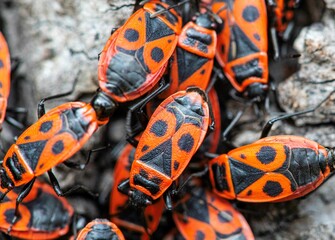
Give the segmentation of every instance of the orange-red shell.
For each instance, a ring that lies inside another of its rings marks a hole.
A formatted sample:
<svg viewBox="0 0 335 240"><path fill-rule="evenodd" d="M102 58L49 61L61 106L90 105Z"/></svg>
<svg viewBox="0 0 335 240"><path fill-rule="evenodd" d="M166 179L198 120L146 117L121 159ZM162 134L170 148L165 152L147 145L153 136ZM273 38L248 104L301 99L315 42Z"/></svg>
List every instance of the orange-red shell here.
<svg viewBox="0 0 335 240"><path fill-rule="evenodd" d="M155 86L165 72L169 59L173 53L178 41L177 36L180 32L181 28L181 19L178 13L173 8L164 13L151 19L150 15L161 9L168 8L168 5L159 1L152 1L145 4L143 8L135 12L122 27L112 34L101 53L99 62L98 75L100 88L111 97L119 102L123 102L130 101L142 96Z"/></svg>
<svg viewBox="0 0 335 240"><path fill-rule="evenodd" d="M207 101L202 94L197 91L181 91L172 95L160 104L152 116L146 128L141 137L135 153L135 159L132 165L130 176L130 186L134 189L136 189L155 199L161 196L173 182L177 179L184 170L192 157L204 140L207 130L209 122L209 111ZM155 187L146 188L146 181L151 182Z"/></svg>
<svg viewBox="0 0 335 240"><path fill-rule="evenodd" d="M17 221L12 227L10 234L10 236L25 239L54 239L64 235L68 232L71 219L73 215L73 208L64 197L58 197L50 185L36 181L31 191L19 206L18 208L20 216ZM1 231L7 232L7 229L11 226L11 221L14 216L16 201L18 195L16 192L20 189L17 189L8 193L0 205L0 227ZM38 216L42 214L44 216ZM45 209L40 207L45 207Z"/></svg>
<svg viewBox="0 0 335 240"><path fill-rule="evenodd" d="M125 239L122 233L118 227L113 223L105 219L95 219L87 224L84 229L81 230L78 235L76 239L76 240L103 239L123 240Z"/></svg>
<svg viewBox="0 0 335 240"><path fill-rule="evenodd" d="M268 48L267 25L267 13L265 1L253 0L249 1L237 0L228 3L218 0L213 3L212 8L213 12L220 16L223 21L222 27L218 32L218 41L216 55L217 60L223 68L225 74L233 86L237 91L242 92L252 83L257 83L268 84L268 59L267 52Z"/></svg>
<svg viewBox="0 0 335 240"><path fill-rule="evenodd" d="M110 209L111 221L115 223L121 230L125 229L124 234L127 237L128 232L135 232L136 236L137 236L142 240L150 239L147 233L153 233L157 228L161 218L162 213L165 208L163 199L161 198L156 202L151 205L146 207L143 211L143 217L139 210L132 208L128 203L128 196L119 192L117 188L120 183L129 178L130 171L131 165L134 159L135 148L128 143L122 151L115 166L114 171L114 182L110 198ZM147 223L143 223L144 220Z"/></svg>
<svg viewBox="0 0 335 240"><path fill-rule="evenodd" d="M253 234L247 222L240 212L234 209L231 203L226 200L219 197L209 191L205 191L202 189L193 190L183 199L183 203L173 211L173 219L181 235L186 239L202 239L206 240L219 239L240 239L253 240L254 238Z"/></svg>
<svg viewBox="0 0 335 240"><path fill-rule="evenodd" d="M327 162L328 152L324 147L315 142L302 137L296 136L285 135L281 136L274 136L261 139L251 144L237 148L210 161L209 165L210 173L210 178L215 192L221 196L230 199L236 199L249 202L265 202L284 201L289 200L303 196L312 191L321 184L330 173L330 168Z"/></svg>
<svg viewBox="0 0 335 240"><path fill-rule="evenodd" d="M14 183L15 186L19 186L28 182L35 177L43 174L55 166L65 161L81 149L83 145L87 142L98 127L98 121L94 110L91 105L83 102L70 102L59 106L49 111L36 122L24 131L18 138L15 144L10 147L5 156L2 165L8 176Z"/></svg>

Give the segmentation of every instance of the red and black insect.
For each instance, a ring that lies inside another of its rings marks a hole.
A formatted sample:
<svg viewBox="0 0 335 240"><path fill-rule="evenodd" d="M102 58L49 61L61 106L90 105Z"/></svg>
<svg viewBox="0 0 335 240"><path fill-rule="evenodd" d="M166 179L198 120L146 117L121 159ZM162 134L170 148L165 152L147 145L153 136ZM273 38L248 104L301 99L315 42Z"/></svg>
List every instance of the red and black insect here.
<svg viewBox="0 0 335 240"><path fill-rule="evenodd" d="M279 46L277 36L279 36L281 40L287 41L291 34L293 28L293 24L294 12L298 5L301 0L277 0L275 1L271 0L267 0L268 4L269 26L274 53L274 59L279 58Z"/></svg>
<svg viewBox="0 0 335 240"><path fill-rule="evenodd" d="M125 239L122 233L115 224L105 219L95 219L86 225L85 228L80 231L76 239L77 240L89 240L93 239L106 240L123 240Z"/></svg>
<svg viewBox="0 0 335 240"><path fill-rule="evenodd" d="M95 111L91 105L81 102L71 102L59 106L53 109L41 117L38 121L23 132L18 138L15 144L10 147L3 160L0 171L1 189L7 192L17 186L25 185L21 191L26 195L32 187L36 177L43 174L48 171L51 174L50 169L68 159L81 148L96 130L100 124Z"/></svg>
<svg viewBox="0 0 335 240"><path fill-rule="evenodd" d="M143 7L134 13L123 26L113 33L104 48L100 56L98 73L100 89L110 97L118 102L124 102L133 100L142 96L154 87L164 74L168 65L168 61L173 53L177 44L177 35L181 32L182 21L180 16L175 9L169 9L155 17L151 15L157 12L169 8L170 5L161 1L151 1L146 3Z"/></svg>
<svg viewBox="0 0 335 240"><path fill-rule="evenodd" d="M64 194L51 170L55 166L67 160L78 151L79 151L97 129L98 127L107 123L113 110L113 103L101 93L99 91L89 104L82 102L70 102L59 106L51 110L45 114L44 105L44 101L66 95L70 93L56 95L42 100L39 106L39 120L27 129L17 138L16 143L10 147L1 163L0 172L0 189L2 193L1 200L5 197L5 195L15 187L24 185L18 195L16 206L28 195L34 184L36 177L48 172L49 177L54 189L59 196ZM69 193L76 190L83 189L83 186L76 186L67 192ZM20 216L17 212L16 217ZM13 221L14 224L16 218Z"/></svg>
<svg viewBox="0 0 335 240"><path fill-rule="evenodd" d="M135 152L135 148L128 143L122 151L114 169L114 183L110 197L110 209L111 221L115 223L122 231L126 239L140 239L142 240L149 239L149 234L151 235L158 227L164 208L164 202L162 198L157 201L143 210L134 207L128 204L128 196L119 192L117 188L121 182L129 178L131 166L134 159Z"/></svg>
<svg viewBox="0 0 335 240"><path fill-rule="evenodd" d="M178 38L178 43L172 59L172 63L170 71L170 86L160 97L165 98L178 91L185 90L189 87L198 87L204 90L206 90L210 82L213 66L216 47L217 38L215 30L215 25L214 21L209 13L203 13L196 16L193 21L188 22L183 28Z"/></svg>
<svg viewBox="0 0 335 240"><path fill-rule="evenodd" d="M275 15L274 17L275 17L274 23L276 31L280 34L282 34L287 30L288 26L292 21L294 16L294 11L300 1L301 0L276 0L275 3L275 7L274 5L273 11Z"/></svg>
<svg viewBox="0 0 335 240"><path fill-rule="evenodd" d="M185 91L181 91L174 94L162 102L152 116L145 131L143 133L138 144L135 154L135 159L131 168L129 180L125 181L119 185L118 189L123 192L129 195L129 202L134 205L140 207L150 205L155 200L162 196L171 185L181 174L187 166L190 160L205 138L209 124L210 113L206 94L200 88L190 88ZM171 209L171 199L169 199L169 192L165 193L167 207Z"/></svg>
<svg viewBox="0 0 335 240"><path fill-rule="evenodd" d="M70 223L73 215L73 209L66 199L57 196L50 185L36 181L34 186L31 191L21 204L18 209L21 217L12 226L12 220L14 217L16 205L16 200L21 189L18 188L8 194L0 205L0 230L10 235L10 236L25 239L54 239L63 236L68 232ZM10 229L9 234L8 229Z"/></svg>
<svg viewBox="0 0 335 240"><path fill-rule="evenodd" d="M10 56L8 46L6 41L2 33L0 31L0 128L5 118L7 105L7 100L9 95L10 89L10 74L11 70L10 61Z"/></svg>
<svg viewBox="0 0 335 240"><path fill-rule="evenodd" d="M206 144L200 146L202 152L215 152L219 142L221 128L220 127L220 107L218 103L218 98L215 90L211 88L212 83L211 78L216 48L216 36L214 19L212 17L209 13L198 14L195 18L184 26L178 39L177 47L172 57L169 77L170 87L157 97L159 98L153 100L147 104L147 110L148 116L151 116L154 111L159 104L161 100L179 91L185 90L189 87L198 87L204 90L210 88L210 91L208 95L209 101L211 103L216 123L215 131L206 138Z"/></svg>
<svg viewBox="0 0 335 240"><path fill-rule="evenodd" d="M184 239L202 239L206 240L217 239L242 239L253 240L254 238L253 234L247 222L241 213L240 213L233 208L232 204L199 186L198 186L187 189L188 193L173 210L173 218L176 225L183 240Z"/></svg>
<svg viewBox="0 0 335 240"><path fill-rule="evenodd" d="M254 0L250 1L238 0L215 0L212 5L212 11L221 17L223 23L218 26L218 41L216 54L216 58L223 69L226 76L237 92L246 98L253 99L258 97L264 99L268 88L268 57L267 53L268 49L267 22L267 11L265 1Z"/></svg>
<svg viewBox="0 0 335 240"><path fill-rule="evenodd" d="M334 149L326 148L311 140L297 136L283 135L263 138L251 144L237 148L225 154L220 155L209 162L209 170L211 183L213 187L213 191L217 194L228 199L237 199L241 201L254 202L274 202L290 200L303 196L316 189L329 175L334 170L335 162L335 154Z"/></svg>

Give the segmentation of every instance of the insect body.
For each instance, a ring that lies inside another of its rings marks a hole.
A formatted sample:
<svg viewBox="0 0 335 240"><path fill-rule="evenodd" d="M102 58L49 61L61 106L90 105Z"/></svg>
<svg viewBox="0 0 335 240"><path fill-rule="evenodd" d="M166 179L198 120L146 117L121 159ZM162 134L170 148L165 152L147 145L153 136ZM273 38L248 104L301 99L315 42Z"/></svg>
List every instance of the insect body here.
<svg viewBox="0 0 335 240"><path fill-rule="evenodd" d="M77 240L89 240L93 239L106 240L123 240L125 239L122 233L117 227L116 225L109 221L105 219L95 219L86 225L84 229L82 229L76 239Z"/></svg>
<svg viewBox="0 0 335 240"><path fill-rule="evenodd" d="M214 24L210 16L206 13L197 15L194 21L189 22L184 26L178 39L178 44L174 54L170 74L170 85L169 89L165 91L163 97L165 98L178 91L185 90L189 87L198 87L204 90L206 90L210 81L210 77L212 72L217 40L216 33L214 29Z"/></svg>
<svg viewBox="0 0 335 240"><path fill-rule="evenodd" d="M216 33L214 29L215 25L211 17L207 12L196 16L193 21L189 22L184 26L178 39L177 47L172 58L173 59L170 74L170 87L157 97L159 98L153 100L147 104L147 112L150 117L159 104L161 99L164 99L178 91L186 90L189 87L198 87L203 90L205 90L209 87L212 72L217 40ZM206 144L199 147L202 148L202 152L214 152L218 146L221 128L220 127L220 108L216 91L212 88L208 95L209 101L212 107L216 124L214 131L206 140Z"/></svg>
<svg viewBox="0 0 335 240"><path fill-rule="evenodd" d="M164 202L161 197L158 201L147 207L142 211L141 209L137 209L128 204L128 195L125 195L119 192L117 188L121 182L129 178L131 166L134 159L135 152L135 148L129 144L128 144L121 153L114 169L114 185L111 192L110 203L110 209L111 221L115 223L122 231L126 239L149 239L148 233L151 234L157 229L162 214L164 209Z"/></svg>
<svg viewBox="0 0 335 240"><path fill-rule="evenodd" d="M6 40L5 39L1 32L0 33L0 125L2 124L5 118L6 111L7 105L7 99L9 95L10 89L10 73L11 69L10 64L10 58L9 51Z"/></svg>
<svg viewBox="0 0 335 240"><path fill-rule="evenodd" d="M34 186L28 196L27 196L19 207L19 210L21 217L12 227L10 233L9 231L10 236L25 239L54 239L64 235L68 232L70 223L73 213L73 209L66 199L58 197L49 185L36 181ZM15 189L6 196L4 200L0 205L0 230L6 232L10 227L12 218L14 217L17 194L19 189Z"/></svg>
<svg viewBox="0 0 335 240"><path fill-rule="evenodd" d="M294 199L303 196L312 191L320 185L334 169L335 154L333 149L326 148L313 141L297 136L282 135L263 138L251 144L234 149L227 154L223 154L211 160L209 164L210 179L214 192L223 197L230 199L237 199L241 201L254 202L267 202L284 201Z"/></svg>
<svg viewBox="0 0 335 240"><path fill-rule="evenodd" d="M287 28L289 24L293 19L294 15L294 9L299 1L300 0L276 0L276 5L273 10L275 19L275 27L277 31L279 34L283 34Z"/></svg>
<svg viewBox="0 0 335 240"><path fill-rule="evenodd" d="M167 9L169 5L160 1L150 1L143 6L143 8L134 13L123 26L113 33L102 52L100 57L98 75L100 88L112 98L118 102L124 102L133 100L143 95L153 88L163 75L167 67L169 59L173 53L177 44L177 34L179 34L181 29L181 18L177 12L173 9L168 10L158 16L151 18L151 15L160 10Z"/></svg>
<svg viewBox="0 0 335 240"><path fill-rule="evenodd" d="M177 92L162 102L152 116L145 131L143 133L141 137L135 153L135 159L132 165L129 179L130 189L128 193L130 197L130 202L136 206L145 206L150 204L161 196L181 174L188 164L193 155L201 144L205 137L209 123L209 110L206 97L203 91L198 88L189 88L188 90ZM124 188L128 183L127 181L119 184L119 190L125 192Z"/></svg>
<svg viewBox="0 0 335 240"><path fill-rule="evenodd" d="M250 1L238 0L231 1L215 0L212 6L213 12L220 16L224 23L218 27L218 41L216 55L217 60L223 68L224 73L233 86L236 91L247 98L251 98L259 97L264 98L268 88L268 59L267 52L268 48L267 25L267 15L265 1L254 0Z"/></svg>
<svg viewBox="0 0 335 240"><path fill-rule="evenodd" d="M0 172L0 187L4 192L8 192L12 189L17 186L25 185L22 191L23 195L19 195L21 200L29 192L37 176L41 175L48 171L49 175L51 168L63 162L80 150L100 125L107 123L109 119L102 119L98 117L95 110L92 105L81 102L70 102L59 106L53 109L40 118L37 122L24 131L18 138L15 144L10 147L5 156L1 165ZM52 179L51 180L57 193L60 195L62 194L57 187Z"/></svg>
<svg viewBox="0 0 335 240"><path fill-rule="evenodd" d="M228 201L214 195L214 193L207 191L200 187L196 187L188 191L188 193L176 207L173 212L173 218L180 233L183 237L183 239L203 239L207 240L216 239L244 239L251 240L255 238L247 222L241 214L233 208L233 206Z"/></svg>

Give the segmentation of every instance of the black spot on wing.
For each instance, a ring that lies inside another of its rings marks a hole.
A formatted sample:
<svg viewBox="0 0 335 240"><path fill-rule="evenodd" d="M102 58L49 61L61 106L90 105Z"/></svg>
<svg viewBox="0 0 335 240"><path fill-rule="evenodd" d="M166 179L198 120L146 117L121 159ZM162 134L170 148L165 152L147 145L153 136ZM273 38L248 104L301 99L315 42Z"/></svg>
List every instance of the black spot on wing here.
<svg viewBox="0 0 335 240"><path fill-rule="evenodd" d="M195 238L195 240L204 240L206 235L205 234L205 233L200 230L197 230Z"/></svg>
<svg viewBox="0 0 335 240"><path fill-rule="evenodd" d="M0 58L0 68L3 68L4 66L3 62Z"/></svg>
<svg viewBox="0 0 335 240"><path fill-rule="evenodd" d="M221 54L223 54L225 53L225 45L223 44L221 44L221 50L220 48Z"/></svg>
<svg viewBox="0 0 335 240"><path fill-rule="evenodd" d="M174 170L177 170L179 167L180 163L177 161L175 161L174 164Z"/></svg>
<svg viewBox="0 0 335 240"><path fill-rule="evenodd" d="M154 47L151 51L151 56L152 60L153 60L157 63L161 62L164 58L164 53L162 49L157 47Z"/></svg>
<svg viewBox="0 0 335 240"><path fill-rule="evenodd" d="M249 22L253 22L257 20L259 18L260 14L258 10L255 6L250 5L248 6L243 9L242 16L245 21Z"/></svg>
<svg viewBox="0 0 335 240"><path fill-rule="evenodd" d="M129 28L129 29L126 30L124 34L125 39L126 39L130 42L136 42L139 38L139 32L137 30Z"/></svg>
<svg viewBox="0 0 335 240"><path fill-rule="evenodd" d="M264 185L262 190L263 190L264 193L271 197L275 197L279 195L283 192L283 189L280 183L275 181L267 181L265 185Z"/></svg>
<svg viewBox="0 0 335 240"><path fill-rule="evenodd" d="M272 163L275 159L277 154L276 149L272 148L274 147L267 146L263 146L256 154L256 158L263 164L268 164Z"/></svg>
<svg viewBox="0 0 335 240"><path fill-rule="evenodd" d="M254 37L257 41L260 41L261 39L259 34L257 32L256 34L255 32Z"/></svg>
<svg viewBox="0 0 335 240"><path fill-rule="evenodd" d="M193 149L194 145L195 144L194 139L190 133L185 133L187 134L183 134L178 141L178 146L180 150L187 152L189 152Z"/></svg>
<svg viewBox="0 0 335 240"><path fill-rule="evenodd" d="M62 140L58 140L52 147L52 152L56 155L61 153L62 151L63 153L64 147L64 142Z"/></svg>
<svg viewBox="0 0 335 240"><path fill-rule="evenodd" d="M149 149L149 146L148 145L144 145L141 150L143 152L144 152Z"/></svg>
<svg viewBox="0 0 335 240"><path fill-rule="evenodd" d="M40 126L39 131L45 133L46 133L52 129L53 123L52 121L47 121L43 122Z"/></svg>
<svg viewBox="0 0 335 240"><path fill-rule="evenodd" d="M158 120L151 126L150 131L150 132L154 134L155 136L160 137L164 136L165 135L168 128L168 123L167 125L166 121L162 120Z"/></svg>

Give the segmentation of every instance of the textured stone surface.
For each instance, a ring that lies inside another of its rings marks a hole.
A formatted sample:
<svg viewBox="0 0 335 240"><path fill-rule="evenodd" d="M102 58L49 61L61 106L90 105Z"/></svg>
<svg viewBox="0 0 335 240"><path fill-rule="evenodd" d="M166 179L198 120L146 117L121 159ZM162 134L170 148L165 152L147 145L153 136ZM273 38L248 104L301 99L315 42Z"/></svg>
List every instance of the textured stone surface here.
<svg viewBox="0 0 335 240"><path fill-rule="evenodd" d="M314 107L327 97L335 88L335 24L334 19L335 15L333 11L326 11L321 23L315 23L303 29L296 40L294 46L301 54L299 61L301 66L299 71L294 74L285 81L279 84L278 88L279 102L282 108L288 112L295 112L312 108ZM308 116L295 118L296 125L302 125L308 123L318 124L319 123L327 123L335 120L335 104L334 106L335 93L317 110L316 114L312 114Z"/></svg>
<svg viewBox="0 0 335 240"><path fill-rule="evenodd" d="M73 99L87 94L89 100L97 87L97 56L109 37L112 28L120 26L131 13L132 7L127 7L114 11L109 4L118 5L129 3L130 1L105 0L85 1L75 0L71 1L61 0L48 1L18 0L5 4L0 1L0 11L6 27L4 30L8 37L12 55L21 59L20 73L25 77L18 84L18 88L13 90L13 96L20 106L25 106L29 111L28 122L33 123L36 119L36 107L39 100L43 97L66 91L71 88L74 79L80 71L79 80L74 94L67 99ZM334 227L335 221L335 179L333 177L319 189L304 199L284 203L268 204L241 204L240 211L246 215L258 239L335 239ZM303 55L298 59L302 69L286 81L280 84L278 88L279 101L283 109L290 112L308 109L321 101L331 91L335 89L335 33L334 13L328 10L320 23L316 23L303 29L295 43L295 47ZM55 172L59 178L62 187L66 189L76 184L82 184L101 193L100 198L96 201L89 199L84 195L75 195L70 198L77 211L86 214L90 217L108 217L106 204L111 183L111 169L112 162L111 151L106 151L103 157L97 158L95 154L85 170L80 172L60 166ZM281 122L275 125L272 134L293 134L307 137L326 146L335 146L335 138L334 125L328 124L321 126L297 126L293 123ZM233 139L234 144L241 145L252 142L258 138L263 122L255 121L253 109L246 112L242 120L246 122ZM335 108L333 104L335 98L335 94L310 118L299 117L295 124L316 123L334 121ZM122 138L123 118L119 118L108 128L101 128L100 133L109 132L108 140L116 142ZM273 74L279 78L293 71L287 67L274 69ZM91 138L88 148L92 148L92 145L104 146L104 139ZM85 151L76 155L76 159L84 162L88 153ZM335 0L325 0L328 8L335 8ZM46 104L48 108L59 105L62 101L54 101ZM267 118L271 118L280 110L275 108ZM311 14L314 20L321 11L316 11ZM97 201L106 207L100 210L97 206ZM240 107L229 106L230 110L240 109ZM308 0L309 4L314 0ZM95 136L101 136L98 132Z"/></svg>
<svg viewBox="0 0 335 240"><path fill-rule="evenodd" d="M26 78L21 87L28 93L22 103L29 103L29 123L36 119L35 109L38 102L41 98L71 90L76 75L79 79L74 94L67 98L73 100L82 95L92 93L98 88L97 76L98 56L109 37L112 29L120 26L131 13L133 7L125 7L115 11L109 4L120 5L129 3L129 1L108 1L104 0L90 1L68 1L64 0L50 1L16 0L12 5L13 15L5 15L5 24L9 23L8 31L12 33L9 40L11 44L11 53L22 61L20 69ZM59 101L53 101L49 106L59 105ZM11 19L15 12L15 24ZM16 26L16 31L10 28Z"/></svg>

